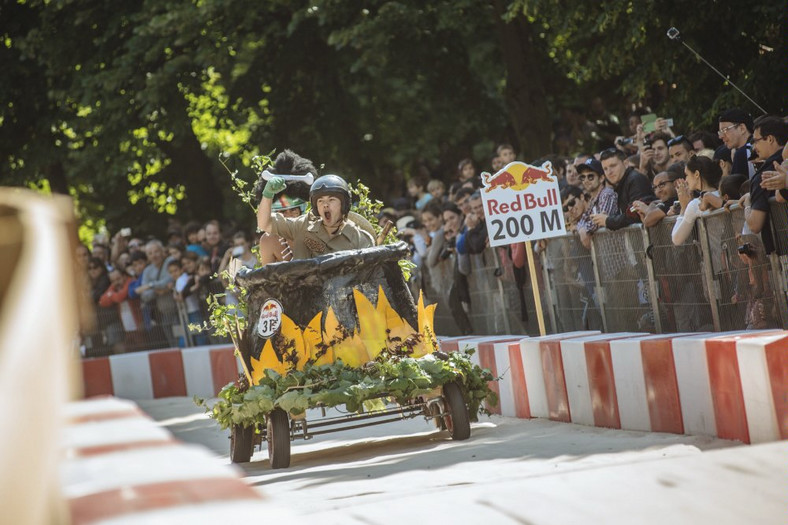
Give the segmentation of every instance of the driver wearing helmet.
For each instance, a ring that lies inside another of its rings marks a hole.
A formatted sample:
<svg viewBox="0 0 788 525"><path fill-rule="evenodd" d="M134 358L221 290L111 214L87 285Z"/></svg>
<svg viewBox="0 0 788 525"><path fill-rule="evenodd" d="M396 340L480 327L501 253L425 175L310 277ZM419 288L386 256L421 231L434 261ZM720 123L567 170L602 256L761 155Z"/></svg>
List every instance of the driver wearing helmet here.
<svg viewBox="0 0 788 525"><path fill-rule="evenodd" d="M337 251L364 248L374 246L373 236L364 224L357 224L356 217L350 218L351 195L347 183L338 175L324 175L315 180L309 192L311 213L294 218L290 218L274 210L273 198L287 187L285 180L279 177L272 177L265 185L257 214L259 229L273 235L278 235L287 240L292 250L294 259L303 259Z"/></svg>

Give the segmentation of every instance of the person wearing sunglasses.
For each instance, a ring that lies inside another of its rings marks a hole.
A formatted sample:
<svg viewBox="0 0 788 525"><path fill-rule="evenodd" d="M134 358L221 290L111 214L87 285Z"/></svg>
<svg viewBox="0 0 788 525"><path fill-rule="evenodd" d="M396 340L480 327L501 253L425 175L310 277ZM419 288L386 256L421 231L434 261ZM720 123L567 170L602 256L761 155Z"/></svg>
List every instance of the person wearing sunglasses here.
<svg viewBox="0 0 788 525"><path fill-rule="evenodd" d="M591 218L592 214L598 213L611 214L615 213L617 208L617 196L614 190L605 184L604 172L601 163L593 157L589 157L585 162L577 166L579 180L588 196L588 204L577 225L577 230L584 246L590 250L591 236L598 228Z"/></svg>
<svg viewBox="0 0 788 525"><path fill-rule="evenodd" d="M692 155L693 157L696 153L692 146L692 144L687 137L683 135L680 135L668 141L669 158L671 163L680 162L687 162Z"/></svg>
<svg viewBox="0 0 788 525"><path fill-rule="evenodd" d="M733 151L732 156L732 173L746 173L751 179L755 171L750 159L752 152L751 137L754 130L752 115L739 108L731 108L721 113L718 118L718 136L727 148Z"/></svg>
<svg viewBox="0 0 788 525"><path fill-rule="evenodd" d="M577 231L577 224L581 217L585 213L587 206L587 197L581 188L574 186L567 186L561 191L562 207L564 213L567 232L574 233Z"/></svg>
<svg viewBox="0 0 788 525"><path fill-rule="evenodd" d="M649 204L639 201L633 201L632 206L641 217L641 221L645 227L652 227L659 223L664 217L675 214L673 206L677 199L675 184L675 179L683 177L683 163L676 163L682 166L682 173L679 175L670 171L660 172L654 179L652 186L657 199Z"/></svg>

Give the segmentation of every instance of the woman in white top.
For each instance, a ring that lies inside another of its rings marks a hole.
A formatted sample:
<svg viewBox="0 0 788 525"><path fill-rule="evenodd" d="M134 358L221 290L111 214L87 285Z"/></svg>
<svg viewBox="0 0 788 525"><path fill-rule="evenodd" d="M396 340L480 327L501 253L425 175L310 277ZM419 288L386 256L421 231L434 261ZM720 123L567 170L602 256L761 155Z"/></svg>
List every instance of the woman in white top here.
<svg viewBox="0 0 788 525"><path fill-rule="evenodd" d="M681 211L674 225L672 232L672 240L674 245L681 245L688 239L692 232L695 221L702 213L701 208L701 199L705 193L711 193L719 197L718 185L722 174L719 164L704 156L697 155L690 158L685 168L686 179L677 179L674 184L681 207ZM693 199L692 192L699 192L700 196Z"/></svg>

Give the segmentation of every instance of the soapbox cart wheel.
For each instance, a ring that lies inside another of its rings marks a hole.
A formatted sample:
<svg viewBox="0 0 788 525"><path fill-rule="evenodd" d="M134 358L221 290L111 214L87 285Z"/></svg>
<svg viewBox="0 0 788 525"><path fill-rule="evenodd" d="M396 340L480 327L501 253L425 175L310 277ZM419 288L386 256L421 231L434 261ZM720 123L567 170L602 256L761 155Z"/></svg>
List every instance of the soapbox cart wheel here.
<svg viewBox="0 0 788 525"><path fill-rule="evenodd" d="M246 427L239 425L232 425L230 439L230 454L232 463L242 463L249 462L253 453L254 445L254 436L255 426L251 425Z"/></svg>
<svg viewBox="0 0 788 525"><path fill-rule="evenodd" d="M458 384L453 382L443 385L444 411L443 421L453 440L464 440L470 438L470 420L467 406L463 398L462 393Z"/></svg>
<svg viewBox="0 0 788 525"><path fill-rule="evenodd" d="M280 408L275 408L267 417L266 438L270 464L273 469L285 468L289 467L290 461L290 452L291 442L290 423L289 418L286 412Z"/></svg>

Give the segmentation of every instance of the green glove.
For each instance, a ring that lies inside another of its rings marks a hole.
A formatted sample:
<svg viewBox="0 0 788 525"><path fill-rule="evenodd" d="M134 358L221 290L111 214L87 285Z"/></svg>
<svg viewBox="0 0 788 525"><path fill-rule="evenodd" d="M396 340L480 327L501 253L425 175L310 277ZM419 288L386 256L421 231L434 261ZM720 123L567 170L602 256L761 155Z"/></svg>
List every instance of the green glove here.
<svg viewBox="0 0 788 525"><path fill-rule="evenodd" d="M278 193L282 191L286 188L286 183L284 179L277 176L275 176L268 180L263 190L262 194L264 198L272 199Z"/></svg>

